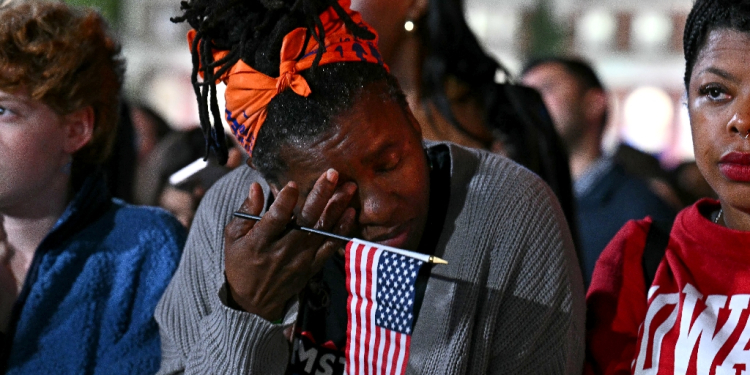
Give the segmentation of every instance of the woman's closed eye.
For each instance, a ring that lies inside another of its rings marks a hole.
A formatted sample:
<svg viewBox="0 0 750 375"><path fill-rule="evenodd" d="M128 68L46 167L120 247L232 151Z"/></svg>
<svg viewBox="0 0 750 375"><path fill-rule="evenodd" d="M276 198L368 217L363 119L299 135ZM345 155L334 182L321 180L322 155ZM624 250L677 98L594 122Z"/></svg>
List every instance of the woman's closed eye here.
<svg viewBox="0 0 750 375"><path fill-rule="evenodd" d="M400 155L394 154L390 154L383 159L381 163L378 163L375 167L375 171L379 173L384 173L392 171L397 168L399 164L401 159Z"/></svg>

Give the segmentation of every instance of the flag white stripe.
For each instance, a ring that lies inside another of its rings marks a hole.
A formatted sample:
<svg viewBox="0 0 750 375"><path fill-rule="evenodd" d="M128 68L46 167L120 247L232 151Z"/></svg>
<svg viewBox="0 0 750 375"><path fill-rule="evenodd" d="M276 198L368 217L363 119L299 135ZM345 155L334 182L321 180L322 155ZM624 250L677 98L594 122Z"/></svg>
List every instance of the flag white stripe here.
<svg viewBox="0 0 750 375"><path fill-rule="evenodd" d="M404 334L400 334L400 341L398 357L396 370L396 374L401 374L403 373L402 368L405 364L404 362L406 350L406 340L407 336Z"/></svg>
<svg viewBox="0 0 750 375"><path fill-rule="evenodd" d="M387 361L386 374L390 375L392 370L393 363L393 359L395 347L396 337L395 338L396 333L395 331L389 330L390 337L390 341L392 344L389 349L388 354Z"/></svg>
<svg viewBox="0 0 750 375"><path fill-rule="evenodd" d="M351 319L351 330L352 334L357 332L356 319L354 319L356 312L356 303L358 299L356 293L352 293L352 301L349 307ZM352 289L356 288L357 284L356 269L357 264L356 261L356 255L349 257L350 261L348 266L350 269L350 284ZM356 347L354 340L349 340L349 345L348 349L349 353L349 363L354 364L355 360L354 358ZM347 374L353 375L356 370L352 368L349 368ZM354 243L351 247L359 246L359 244Z"/></svg>
<svg viewBox="0 0 750 375"><path fill-rule="evenodd" d="M365 324L367 299L366 296L367 288L366 290L367 268L367 261L371 252L372 252L374 248L368 245L362 253L359 265L360 269L360 280L357 286L360 294L363 298L360 308L357 314L360 323ZM360 331L359 354L358 359L359 363L358 370L360 373L364 373L366 363L365 358L366 356L364 352L365 346L366 327L363 326L357 329Z"/></svg>
<svg viewBox="0 0 750 375"><path fill-rule="evenodd" d="M381 337L378 349L378 356L379 360L376 364L376 374L383 374L383 367L382 369L384 351L387 331L383 328L377 326L378 334Z"/></svg>
<svg viewBox="0 0 750 375"><path fill-rule="evenodd" d="M376 337L378 328L375 323L377 308L377 302L376 298L378 283L379 281L377 275L379 265L380 255L382 254L382 250L378 249L373 258L373 264L371 268L373 271L371 283L371 289L369 294L371 309L369 317L369 325L368 329L369 335L369 349L366 362L368 373L371 367L369 363L373 363Z"/></svg>

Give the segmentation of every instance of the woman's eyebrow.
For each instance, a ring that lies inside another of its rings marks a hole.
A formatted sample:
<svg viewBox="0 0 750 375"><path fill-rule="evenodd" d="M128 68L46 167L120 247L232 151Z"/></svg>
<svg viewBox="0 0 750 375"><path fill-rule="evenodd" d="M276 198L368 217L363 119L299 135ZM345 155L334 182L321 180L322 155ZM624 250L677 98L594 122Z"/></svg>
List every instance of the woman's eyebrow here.
<svg viewBox="0 0 750 375"><path fill-rule="evenodd" d="M715 75L719 76L725 79L735 82L739 81L738 80L735 76L728 72L724 70L714 67L709 67L700 71L699 75L702 75L707 73L711 73Z"/></svg>
<svg viewBox="0 0 750 375"><path fill-rule="evenodd" d="M397 140L388 139L377 145L371 148L368 148L368 151L364 155L363 162L367 163L371 163L377 161L384 154L389 151L397 148L399 144Z"/></svg>

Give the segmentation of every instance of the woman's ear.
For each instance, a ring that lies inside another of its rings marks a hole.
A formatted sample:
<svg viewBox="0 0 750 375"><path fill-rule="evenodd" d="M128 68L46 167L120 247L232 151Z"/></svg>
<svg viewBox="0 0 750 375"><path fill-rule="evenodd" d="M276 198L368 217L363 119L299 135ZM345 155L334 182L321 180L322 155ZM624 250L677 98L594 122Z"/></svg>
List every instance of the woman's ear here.
<svg viewBox="0 0 750 375"><path fill-rule="evenodd" d="M421 139L422 137L422 132L421 125L414 115L410 108L405 108L405 112L410 123L413 128L418 134Z"/></svg>
<svg viewBox="0 0 750 375"><path fill-rule="evenodd" d="M63 116L65 132L64 149L66 153L73 154L89 143L93 136L95 117L93 107L88 106Z"/></svg>
<svg viewBox="0 0 750 375"><path fill-rule="evenodd" d="M583 101L584 105L583 106L585 115L588 121L593 122L602 121L609 105L608 100L609 100L607 95L603 90L596 88L591 88L584 94Z"/></svg>

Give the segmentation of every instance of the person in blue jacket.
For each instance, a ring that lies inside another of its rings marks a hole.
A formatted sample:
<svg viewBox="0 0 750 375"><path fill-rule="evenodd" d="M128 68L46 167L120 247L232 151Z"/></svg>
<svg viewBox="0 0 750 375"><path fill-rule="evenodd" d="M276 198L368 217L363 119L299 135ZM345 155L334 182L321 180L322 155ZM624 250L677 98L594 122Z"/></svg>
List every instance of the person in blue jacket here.
<svg viewBox="0 0 750 375"><path fill-rule="evenodd" d="M12 374L153 374L159 367L160 347L158 328L153 317L154 309L178 264L186 233L174 218L160 209L131 206L110 197L100 166L106 159L115 134L124 68L119 45L109 34L102 18L95 11L69 8L66 4L23 1L0 6L0 189L0 370Z"/></svg>

